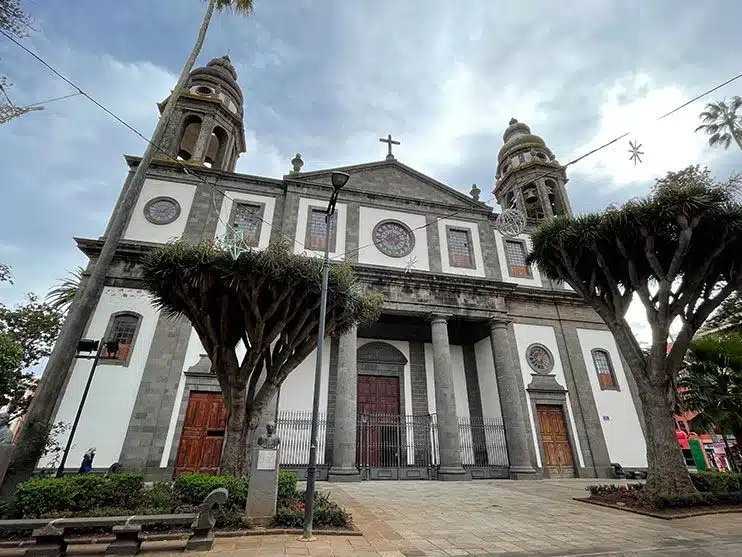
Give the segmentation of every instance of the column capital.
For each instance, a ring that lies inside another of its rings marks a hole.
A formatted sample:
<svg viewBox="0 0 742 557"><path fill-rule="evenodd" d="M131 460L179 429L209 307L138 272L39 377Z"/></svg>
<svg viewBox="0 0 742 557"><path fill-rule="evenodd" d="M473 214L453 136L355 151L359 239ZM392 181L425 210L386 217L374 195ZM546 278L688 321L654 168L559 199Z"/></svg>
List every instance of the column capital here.
<svg viewBox="0 0 742 557"><path fill-rule="evenodd" d="M450 314L438 313L428 313L427 317L431 324L443 322L443 323L447 323L451 316Z"/></svg>
<svg viewBox="0 0 742 557"><path fill-rule="evenodd" d="M504 328L512 322L512 320L507 312L496 312L490 317L489 321L490 329L492 330L500 328Z"/></svg>

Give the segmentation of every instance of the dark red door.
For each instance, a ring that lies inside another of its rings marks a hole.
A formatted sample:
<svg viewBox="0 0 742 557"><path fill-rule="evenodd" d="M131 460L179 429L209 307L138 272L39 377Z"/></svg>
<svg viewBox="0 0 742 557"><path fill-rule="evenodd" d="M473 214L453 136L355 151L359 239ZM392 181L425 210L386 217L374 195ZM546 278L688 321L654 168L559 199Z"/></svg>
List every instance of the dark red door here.
<svg viewBox="0 0 742 557"><path fill-rule="evenodd" d="M174 476L187 472L201 472L209 474L216 474L219 466L226 427L227 413L221 393L205 392L191 392L188 403L175 466Z"/></svg>
<svg viewBox="0 0 742 557"><path fill-rule="evenodd" d="M357 403L357 411L360 418L358 437L358 462L367 467L391 467L398 466L401 453L400 389L398 377L359 375L357 385L358 392Z"/></svg>

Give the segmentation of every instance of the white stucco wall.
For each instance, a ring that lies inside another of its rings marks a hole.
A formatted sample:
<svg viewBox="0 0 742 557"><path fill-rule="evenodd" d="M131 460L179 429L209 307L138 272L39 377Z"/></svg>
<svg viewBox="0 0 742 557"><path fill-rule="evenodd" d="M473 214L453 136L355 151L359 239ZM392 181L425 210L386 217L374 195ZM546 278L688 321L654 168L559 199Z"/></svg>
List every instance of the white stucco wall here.
<svg viewBox="0 0 742 557"><path fill-rule="evenodd" d="M485 275L481 245L477 223L464 221L447 219L442 219L438 221L438 233L439 237L442 271L445 273L479 277L484 277ZM448 244L446 230L447 227L452 227L469 230L472 244L472 250L474 257L475 269L450 266L449 257Z"/></svg>
<svg viewBox="0 0 742 557"><path fill-rule="evenodd" d="M172 410L163 452L160 463L161 468L167 467L177 425L177 421L183 400L183 395L185 387L185 377L184 372L197 363L198 363L201 354L206 353L195 329L191 328L191 332L181 375L178 384L175 397L175 402Z"/></svg>
<svg viewBox="0 0 742 557"><path fill-rule="evenodd" d="M557 382L566 389L567 385L556 340L554 328L550 326L546 326L522 324L515 324L514 329L524 388L528 387L535 372L529 366L526 359L527 348L534 343L540 343L548 348L554 359L554 368L552 372ZM575 423L570 397L570 393L566 393L566 398L569 414L567 427L571 428L571 434L575 444L574 450L577 454L580 467L584 467L584 461ZM526 392L528 400L528 414L534 446L539 447L538 439L536 433L537 423L530 404L530 395ZM536 450L536 454L538 466L542 466L540 451Z"/></svg>
<svg viewBox="0 0 742 557"><path fill-rule="evenodd" d="M452 370L453 368L454 390L457 416L466 417L470 416L467 388L463 360L463 351L461 346L457 345L451 345L450 347ZM433 346L430 342L424 345L425 353L426 381L428 403L429 413L436 414L435 382Z"/></svg>
<svg viewBox="0 0 742 557"><path fill-rule="evenodd" d="M229 221L233 206L235 202L251 202L264 205L264 209L262 217L263 221L259 224L260 228L260 233L258 245L255 249L261 250L266 248L269 244L275 208L275 198L269 196L265 196L233 191L227 191L222 203L219 220L216 227L215 237L222 237L226 232L226 225Z"/></svg>
<svg viewBox="0 0 742 557"><path fill-rule="evenodd" d="M645 439L627 381L626 374L621 361L614 338L609 331L577 329L577 333L605 439L611 462L617 462L626 467L647 467ZM611 359L620 391L600 389L598 377L591 351L598 348L607 351Z"/></svg>
<svg viewBox="0 0 742 557"><path fill-rule="evenodd" d="M512 277L509 273L509 268L505 254L504 245L504 239L502 234L495 230L494 232L496 244L499 264L503 281L528 286L534 286L541 287L542 285L539 269L534 264L531 267L532 278L520 277ZM526 234L521 234L513 238L526 241L526 255L531 251L532 245L530 237Z"/></svg>
<svg viewBox="0 0 742 557"><path fill-rule="evenodd" d="M311 412L313 402L314 380L316 361L316 350L310 353L308 357L291 372L281 387L279 398L279 411L302 411ZM323 348L323 360L321 381L320 412L326 415L327 409L329 379L330 345L330 339L326 339Z"/></svg>
<svg viewBox="0 0 742 557"><path fill-rule="evenodd" d="M184 231L189 215L197 186L188 184L151 179L147 179L143 186L129 224L124 235L124 239L159 243L166 243L170 240L180 238ZM163 225L154 224L147 220L144 214L144 207L151 199L162 196L171 197L179 203L181 210L177 219L171 223Z"/></svg>
<svg viewBox="0 0 742 557"><path fill-rule="evenodd" d="M294 253L299 254L305 254L309 256L324 257L324 250L311 250L305 244L309 211L309 207L317 207L326 208L329 201L306 198L300 198L299 203L296 234L295 238ZM346 238L347 206L344 204L337 204L335 214L333 218L336 220L336 236L335 249L329 252L329 257L339 260L344 260Z"/></svg>
<svg viewBox="0 0 742 557"><path fill-rule="evenodd" d="M358 251L359 263L401 268L407 267L410 260L417 259L411 269L418 270L429 270L429 262L427 232L427 228L415 229L426 225L425 215L393 211L368 207L360 207L359 228L359 247L365 247ZM398 258L390 257L380 252L373 244L373 229L380 222L388 219L397 220L403 222L413 231L415 238L415 244L411 253L407 256Z"/></svg>
<svg viewBox="0 0 742 557"><path fill-rule="evenodd" d="M123 311L137 312L142 318L128 366L116 365L106 365L105 360L101 360L96 370L66 464L69 469L79 467L84 453L93 446L97 449L94 464L97 468L107 467L118 461L127 430L154 333L159 313L153 308L150 296L144 290L123 288L105 287L84 338L101 339L105 333L112 314ZM78 408L92 365L92 360L77 359L54 421L67 423L71 426ZM69 436L69 430L58 441L63 447ZM48 466L48 459L41 461L40 466Z"/></svg>
<svg viewBox="0 0 742 557"><path fill-rule="evenodd" d="M485 417L491 417L502 418L500 402L495 373L495 368L490 339L487 338L475 343L475 353L483 415Z"/></svg>

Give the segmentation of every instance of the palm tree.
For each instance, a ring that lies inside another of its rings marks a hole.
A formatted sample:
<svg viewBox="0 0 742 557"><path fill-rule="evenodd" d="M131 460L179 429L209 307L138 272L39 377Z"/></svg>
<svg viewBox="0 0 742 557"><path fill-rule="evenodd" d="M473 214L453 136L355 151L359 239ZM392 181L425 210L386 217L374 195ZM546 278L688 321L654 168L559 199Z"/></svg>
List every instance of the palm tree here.
<svg viewBox="0 0 742 557"><path fill-rule="evenodd" d="M45 300L51 308L63 314L66 314L80 286L84 269L79 267L73 272L68 272L69 277L65 279L58 279L58 284L47 293Z"/></svg>
<svg viewBox="0 0 742 557"><path fill-rule="evenodd" d="M739 96L734 96L728 104L724 101L715 102L707 104L705 110L698 115L704 123L696 129L696 132L702 131L710 136L708 141L710 146L722 145L724 149L728 149L733 139L742 151L742 117L736 113L742 108L742 98Z"/></svg>
<svg viewBox="0 0 742 557"><path fill-rule="evenodd" d="M205 0L207 5L195 44L184 66L178 81L169 98L146 149L131 181L114 212L102 249L89 275L78 290L69 308L67 319L48 362L20 433L11 465L13 473L8 473L3 484L2 493L10 492L18 482L29 477L44 447L33 439L39 437L39 432L48 434L58 399L62 392L80 339L104 288L106 275L126 227L128 217L135 205L152 161L175 109L177 99L182 95L193 67L203 45L214 11L247 15L252 12L254 0Z"/></svg>
<svg viewBox="0 0 742 557"><path fill-rule="evenodd" d="M678 384L679 403L683 411L698 413L692 420L693 428L712 433L720 433L728 448L727 433L734 432L738 443L742 442L742 335L733 334L724 336L711 335L695 340L689 349L687 366Z"/></svg>

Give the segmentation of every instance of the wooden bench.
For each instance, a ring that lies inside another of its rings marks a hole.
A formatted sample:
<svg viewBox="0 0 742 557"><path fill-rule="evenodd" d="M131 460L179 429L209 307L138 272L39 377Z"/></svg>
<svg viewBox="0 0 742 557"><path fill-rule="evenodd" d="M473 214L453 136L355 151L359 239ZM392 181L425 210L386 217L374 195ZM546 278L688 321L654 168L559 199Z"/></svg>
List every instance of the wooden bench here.
<svg viewBox="0 0 742 557"><path fill-rule="evenodd" d="M32 530L33 545L29 546L26 552L26 557L57 557L66 554L68 543L65 539L65 534L69 529L94 527L111 528L116 539L107 546L106 555L135 555L141 547L140 533L143 525L153 524L174 526L189 525L192 531L186 543L186 550L205 551L212 549L214 541L213 529L215 524L214 507L227 503L228 493L225 488L219 488L212 491L200 505L198 513L169 514L161 515L141 515L110 517L89 517L52 519L6 520L0 521L0 531L11 531Z"/></svg>

